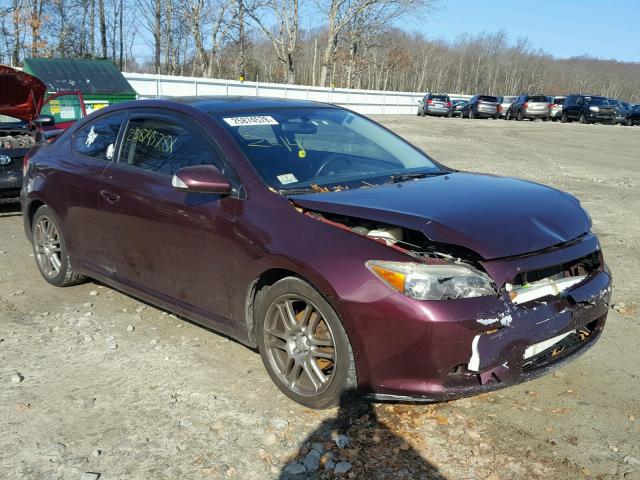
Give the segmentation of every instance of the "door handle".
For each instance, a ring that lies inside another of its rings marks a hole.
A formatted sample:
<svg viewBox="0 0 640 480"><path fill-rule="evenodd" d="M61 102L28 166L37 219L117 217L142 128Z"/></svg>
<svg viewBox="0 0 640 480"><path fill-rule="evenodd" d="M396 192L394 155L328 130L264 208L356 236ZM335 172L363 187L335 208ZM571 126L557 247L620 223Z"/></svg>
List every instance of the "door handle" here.
<svg viewBox="0 0 640 480"><path fill-rule="evenodd" d="M113 205L114 204L120 199L120 195L104 190L100 190L100 195L104 198L106 202Z"/></svg>

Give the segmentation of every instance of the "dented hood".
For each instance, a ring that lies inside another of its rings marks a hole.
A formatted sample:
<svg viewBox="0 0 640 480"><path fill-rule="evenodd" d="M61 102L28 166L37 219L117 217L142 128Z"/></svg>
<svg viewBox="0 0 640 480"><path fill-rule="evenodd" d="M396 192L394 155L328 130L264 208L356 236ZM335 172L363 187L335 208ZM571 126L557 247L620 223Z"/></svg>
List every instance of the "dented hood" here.
<svg viewBox="0 0 640 480"><path fill-rule="evenodd" d="M45 84L35 77L15 69L6 66L0 65L0 114L6 115L26 121L30 121L38 117L42 104L46 90Z"/></svg>
<svg viewBox="0 0 640 480"><path fill-rule="evenodd" d="M458 245L471 249L486 259L492 259L529 253L551 247L573 239L588 231L591 225L590 219L575 197L550 187L518 179L480 174L458 172L451 174L373 187L326 193L308 194L292 196L293 202L304 208L376 221L421 231L432 241Z"/></svg>

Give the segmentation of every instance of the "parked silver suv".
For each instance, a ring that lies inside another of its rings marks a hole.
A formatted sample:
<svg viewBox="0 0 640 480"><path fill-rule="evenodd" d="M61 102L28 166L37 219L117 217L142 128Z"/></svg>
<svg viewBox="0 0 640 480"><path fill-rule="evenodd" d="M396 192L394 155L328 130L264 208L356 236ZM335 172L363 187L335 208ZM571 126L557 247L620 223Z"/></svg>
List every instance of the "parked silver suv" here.
<svg viewBox="0 0 640 480"><path fill-rule="evenodd" d="M545 121L549 120L550 114L550 109L548 97L544 95L524 95L519 97L511 106L507 112L506 119L515 119L520 121L526 119L534 120L535 119L541 119Z"/></svg>
<svg viewBox="0 0 640 480"><path fill-rule="evenodd" d="M429 93L422 99L419 102L418 116L434 115L439 116L449 116L451 105L450 97L445 94L437 94Z"/></svg>
<svg viewBox="0 0 640 480"><path fill-rule="evenodd" d="M505 117L511 105L517 100L518 96L501 96L503 97L498 97L499 103L498 107L499 117Z"/></svg>

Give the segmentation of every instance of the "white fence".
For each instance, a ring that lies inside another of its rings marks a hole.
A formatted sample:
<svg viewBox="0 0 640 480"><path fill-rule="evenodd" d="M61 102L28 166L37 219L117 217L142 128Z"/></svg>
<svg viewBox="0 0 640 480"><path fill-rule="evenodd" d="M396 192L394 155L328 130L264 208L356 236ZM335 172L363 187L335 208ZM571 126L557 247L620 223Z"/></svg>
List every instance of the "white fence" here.
<svg viewBox="0 0 640 480"><path fill-rule="evenodd" d="M132 73L124 73L125 77L141 98L185 96L230 95L286 98L326 102L342 106L363 114L416 114L419 101L425 93L362 90L335 88L328 88L294 85L253 82L244 82L229 80ZM471 96L450 94L451 99L466 99Z"/></svg>

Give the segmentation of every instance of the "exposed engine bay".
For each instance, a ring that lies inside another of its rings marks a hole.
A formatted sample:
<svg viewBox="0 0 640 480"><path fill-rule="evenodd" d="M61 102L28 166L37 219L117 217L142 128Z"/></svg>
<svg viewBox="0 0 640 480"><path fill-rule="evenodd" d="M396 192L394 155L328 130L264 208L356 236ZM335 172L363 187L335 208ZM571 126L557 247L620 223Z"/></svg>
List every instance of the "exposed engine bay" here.
<svg viewBox="0 0 640 480"><path fill-rule="evenodd" d="M36 137L35 133L32 133L25 129L17 130L4 130L0 129L0 149L30 148L36 144Z"/></svg>
<svg viewBox="0 0 640 480"><path fill-rule="evenodd" d="M387 245L428 264L465 265L486 274L482 264L483 259L477 253L460 246L433 242L422 232L369 220L323 212L305 210L298 208L304 214ZM522 271L509 282L502 285L495 285L498 291L507 291L513 304L526 306L534 301L542 301L547 297L556 296L585 280L588 276L600 269L602 265L599 253L594 252L586 256L565 264L555 265L536 270Z"/></svg>

